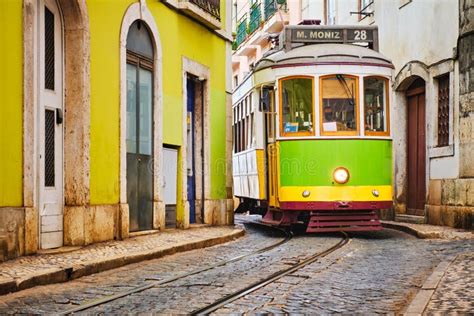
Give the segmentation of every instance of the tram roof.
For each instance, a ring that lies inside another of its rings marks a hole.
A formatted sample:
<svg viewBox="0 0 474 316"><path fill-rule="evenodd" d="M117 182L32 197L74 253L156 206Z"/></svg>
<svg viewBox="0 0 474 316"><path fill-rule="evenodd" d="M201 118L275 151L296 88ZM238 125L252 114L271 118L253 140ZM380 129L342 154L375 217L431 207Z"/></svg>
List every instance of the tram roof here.
<svg viewBox="0 0 474 316"><path fill-rule="evenodd" d="M320 44L303 45L295 47L288 51L280 50L262 58L255 67L254 71L258 71L270 67L276 67L314 65L361 65L393 68L392 62L382 54L369 48L353 44L346 44L322 43Z"/></svg>

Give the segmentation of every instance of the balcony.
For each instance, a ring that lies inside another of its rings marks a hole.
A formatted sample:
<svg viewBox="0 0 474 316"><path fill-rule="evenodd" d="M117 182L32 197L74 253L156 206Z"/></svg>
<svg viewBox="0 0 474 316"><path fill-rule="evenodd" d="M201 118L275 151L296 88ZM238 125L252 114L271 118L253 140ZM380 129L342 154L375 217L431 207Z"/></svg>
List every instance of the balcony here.
<svg viewBox="0 0 474 316"><path fill-rule="evenodd" d="M161 0L166 4L172 7L181 11L182 13L191 17L210 28L214 30L222 29L220 11L220 0Z"/></svg>
<svg viewBox="0 0 474 316"><path fill-rule="evenodd" d="M206 12L210 14L219 21L221 20L220 17L220 0L189 0L189 2L193 3Z"/></svg>
<svg viewBox="0 0 474 316"><path fill-rule="evenodd" d="M261 16L261 5L259 2L255 2L251 7L250 9L250 13L249 32L247 33L251 34L255 32L260 26Z"/></svg>
<svg viewBox="0 0 474 316"><path fill-rule="evenodd" d="M236 49L237 48L245 41L247 34L247 18L244 18L239 21L237 28L235 44Z"/></svg>
<svg viewBox="0 0 474 316"><path fill-rule="evenodd" d="M264 4L264 17L265 21L266 21L272 17L277 11L277 0L265 0Z"/></svg>
<svg viewBox="0 0 474 316"><path fill-rule="evenodd" d="M237 22L236 37L233 46L233 50L239 55L246 54L250 49L252 54L255 49L255 45L264 45L268 40L268 33L278 33L283 29L284 25L289 23L289 16L286 5L286 0L262 0L262 2L255 2L241 19ZM245 42L248 48L239 47ZM280 14L274 14L280 11Z"/></svg>

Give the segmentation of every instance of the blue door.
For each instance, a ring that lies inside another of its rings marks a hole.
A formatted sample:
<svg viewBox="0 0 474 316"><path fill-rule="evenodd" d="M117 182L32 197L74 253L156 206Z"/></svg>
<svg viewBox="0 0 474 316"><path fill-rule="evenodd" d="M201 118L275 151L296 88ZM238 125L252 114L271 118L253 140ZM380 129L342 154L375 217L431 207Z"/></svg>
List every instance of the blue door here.
<svg viewBox="0 0 474 316"><path fill-rule="evenodd" d="M190 223L195 223L196 221L195 202L196 198L195 175L195 123L194 119L195 109L195 81L191 78L187 77L187 138L188 142L187 155L188 155L187 160L188 165L187 170L187 193L190 211Z"/></svg>

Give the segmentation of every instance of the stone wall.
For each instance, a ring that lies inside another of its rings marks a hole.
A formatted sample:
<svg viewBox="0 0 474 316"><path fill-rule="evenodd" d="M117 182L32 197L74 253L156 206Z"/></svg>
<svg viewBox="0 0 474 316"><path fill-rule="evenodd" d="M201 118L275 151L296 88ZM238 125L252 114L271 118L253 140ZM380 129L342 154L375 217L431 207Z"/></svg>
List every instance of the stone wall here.
<svg viewBox="0 0 474 316"><path fill-rule="evenodd" d="M459 228L470 229L474 228L474 179L445 179L443 180L430 180L429 185L427 212L427 224L442 225Z"/></svg>
<svg viewBox="0 0 474 316"><path fill-rule="evenodd" d="M455 119L459 119L459 134L454 136L459 138L459 145L457 149L459 153L459 175L457 179L430 180L429 184L427 214L427 223L469 229L474 229L474 0L459 0L459 37L457 47L457 58L459 66L459 115Z"/></svg>
<svg viewBox="0 0 474 316"><path fill-rule="evenodd" d="M25 242L25 216L24 209L20 208L14 208L6 207L4 208L0 208L0 262L23 255L25 251L24 246Z"/></svg>
<svg viewBox="0 0 474 316"><path fill-rule="evenodd" d="M460 157L459 170L459 179L450 180L452 179L442 180L440 184L434 181L430 185L430 193L435 193L432 200L430 194L430 202L440 202L440 208L432 207L428 217L428 221L436 220L445 225L470 229L474 229L474 0L460 0L459 5L459 37L457 49L457 56L459 64L459 150ZM437 189L431 189L431 187L442 187L439 193ZM449 214L449 216L444 216L444 214Z"/></svg>

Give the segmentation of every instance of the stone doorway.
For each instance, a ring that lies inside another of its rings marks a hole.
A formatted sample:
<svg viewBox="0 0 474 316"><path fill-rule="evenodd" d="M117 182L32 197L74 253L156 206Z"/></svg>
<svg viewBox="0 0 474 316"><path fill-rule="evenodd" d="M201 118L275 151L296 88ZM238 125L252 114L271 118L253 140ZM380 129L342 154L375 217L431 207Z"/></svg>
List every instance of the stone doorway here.
<svg viewBox="0 0 474 316"><path fill-rule="evenodd" d="M425 82L422 78L417 78L406 91L407 117L407 214L410 215L425 216L426 190L426 143L425 86Z"/></svg>

